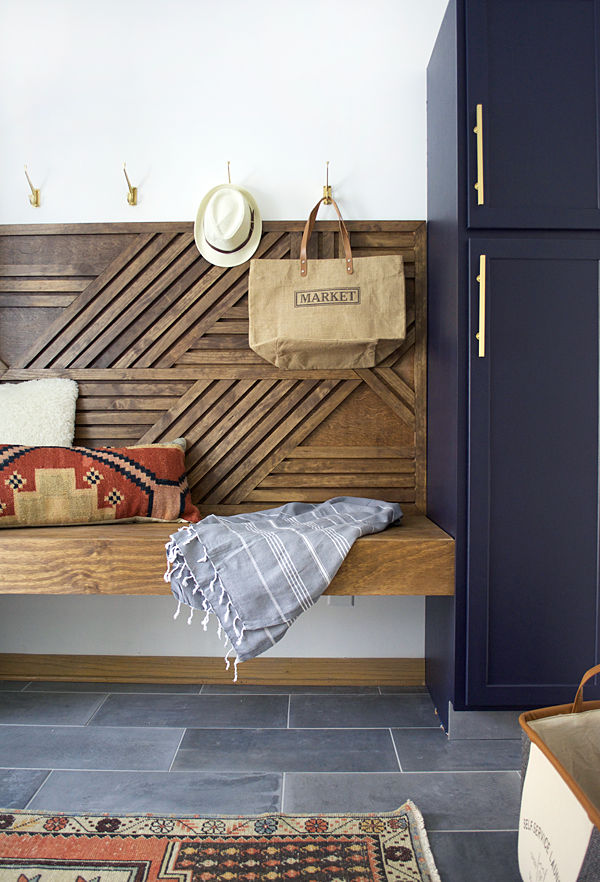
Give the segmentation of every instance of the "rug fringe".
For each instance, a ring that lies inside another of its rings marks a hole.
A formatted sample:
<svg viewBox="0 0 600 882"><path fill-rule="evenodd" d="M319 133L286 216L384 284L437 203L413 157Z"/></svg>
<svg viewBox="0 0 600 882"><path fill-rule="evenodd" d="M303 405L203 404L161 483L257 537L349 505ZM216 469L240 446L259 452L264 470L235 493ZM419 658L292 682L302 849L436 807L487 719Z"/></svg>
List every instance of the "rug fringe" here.
<svg viewBox="0 0 600 882"><path fill-rule="evenodd" d="M431 878L431 882L442 882L436 867L431 849L423 817L420 811L414 803L409 798L399 810L406 807L413 813L419 831L422 848L428 871Z"/></svg>

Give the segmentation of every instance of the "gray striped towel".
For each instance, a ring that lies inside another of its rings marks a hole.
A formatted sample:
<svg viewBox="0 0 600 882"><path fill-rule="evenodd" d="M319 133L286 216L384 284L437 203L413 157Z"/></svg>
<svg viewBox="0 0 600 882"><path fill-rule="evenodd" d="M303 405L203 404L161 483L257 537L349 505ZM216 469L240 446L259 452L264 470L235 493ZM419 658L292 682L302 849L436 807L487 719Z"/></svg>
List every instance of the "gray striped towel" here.
<svg viewBox="0 0 600 882"><path fill-rule="evenodd" d="M224 631L230 644L227 656L235 649L237 663L257 656L280 640L300 613L312 606L328 586L357 537L383 530L390 524L400 522L402 514L399 504L354 497L338 497L319 504L292 503L270 510L224 517L209 515L200 522L183 528L173 535L166 547L168 567L165 577L178 601L177 616L182 602L193 609L203 609L206 613L203 623L205 629L211 612L219 619L219 636Z"/></svg>

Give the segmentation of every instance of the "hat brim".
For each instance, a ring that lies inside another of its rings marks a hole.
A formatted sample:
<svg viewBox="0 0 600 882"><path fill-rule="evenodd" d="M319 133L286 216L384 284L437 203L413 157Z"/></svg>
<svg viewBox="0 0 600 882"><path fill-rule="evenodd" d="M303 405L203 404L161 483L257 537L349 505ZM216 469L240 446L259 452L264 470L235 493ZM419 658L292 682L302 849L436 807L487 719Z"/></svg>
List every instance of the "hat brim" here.
<svg viewBox="0 0 600 882"><path fill-rule="evenodd" d="M222 267L230 267L239 265L249 260L255 252L259 244L262 233L262 222L256 201L249 192L238 186L231 184L222 184L212 189L205 195L200 204L194 226L194 235L196 244L202 256L212 264ZM204 235L204 216L208 205L213 195L221 189L234 189L240 192L246 200L254 214L254 227L250 239L242 249L226 254L211 247Z"/></svg>

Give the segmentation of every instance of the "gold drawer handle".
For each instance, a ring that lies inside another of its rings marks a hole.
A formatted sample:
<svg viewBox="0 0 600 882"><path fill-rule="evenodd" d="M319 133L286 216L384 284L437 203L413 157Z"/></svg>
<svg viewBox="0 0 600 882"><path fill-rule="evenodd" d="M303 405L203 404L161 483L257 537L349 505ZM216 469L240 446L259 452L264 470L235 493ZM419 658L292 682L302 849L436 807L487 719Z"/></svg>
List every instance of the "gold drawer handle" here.
<svg viewBox="0 0 600 882"><path fill-rule="evenodd" d="M473 129L477 136L477 181L473 186L478 192L478 205L484 205L484 182L483 159L483 119L482 104L477 104L476 109L476 127Z"/></svg>
<svg viewBox="0 0 600 882"><path fill-rule="evenodd" d="M480 265L479 274L477 280L479 284L479 330L475 337L479 342L479 349L478 353L479 357L485 357L485 325L486 295L486 255L482 254L480 257Z"/></svg>

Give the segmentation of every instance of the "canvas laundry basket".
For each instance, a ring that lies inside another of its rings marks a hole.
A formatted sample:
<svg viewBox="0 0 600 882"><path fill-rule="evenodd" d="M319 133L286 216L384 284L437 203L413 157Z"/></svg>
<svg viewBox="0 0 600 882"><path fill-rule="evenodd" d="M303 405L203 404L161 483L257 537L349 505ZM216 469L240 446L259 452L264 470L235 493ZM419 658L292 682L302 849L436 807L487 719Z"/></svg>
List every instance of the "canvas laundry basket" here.
<svg viewBox="0 0 600 882"><path fill-rule="evenodd" d="M524 882L541 880L567 882L598 882L600 878L600 701L582 702L583 687L588 679L600 672L600 664L584 674L573 704L534 710L521 715L519 719L523 732L523 763L522 792L518 840L519 869Z"/></svg>
<svg viewBox="0 0 600 882"><path fill-rule="evenodd" d="M300 260L255 259L251 261L249 283L249 345L261 357L283 369L292 370L361 368L373 367L398 347L406 335L404 266L402 255L393 255L353 258L348 233L336 203L332 200L338 215L345 256L338 259L307 260L307 248L321 200L309 215L302 238Z"/></svg>

